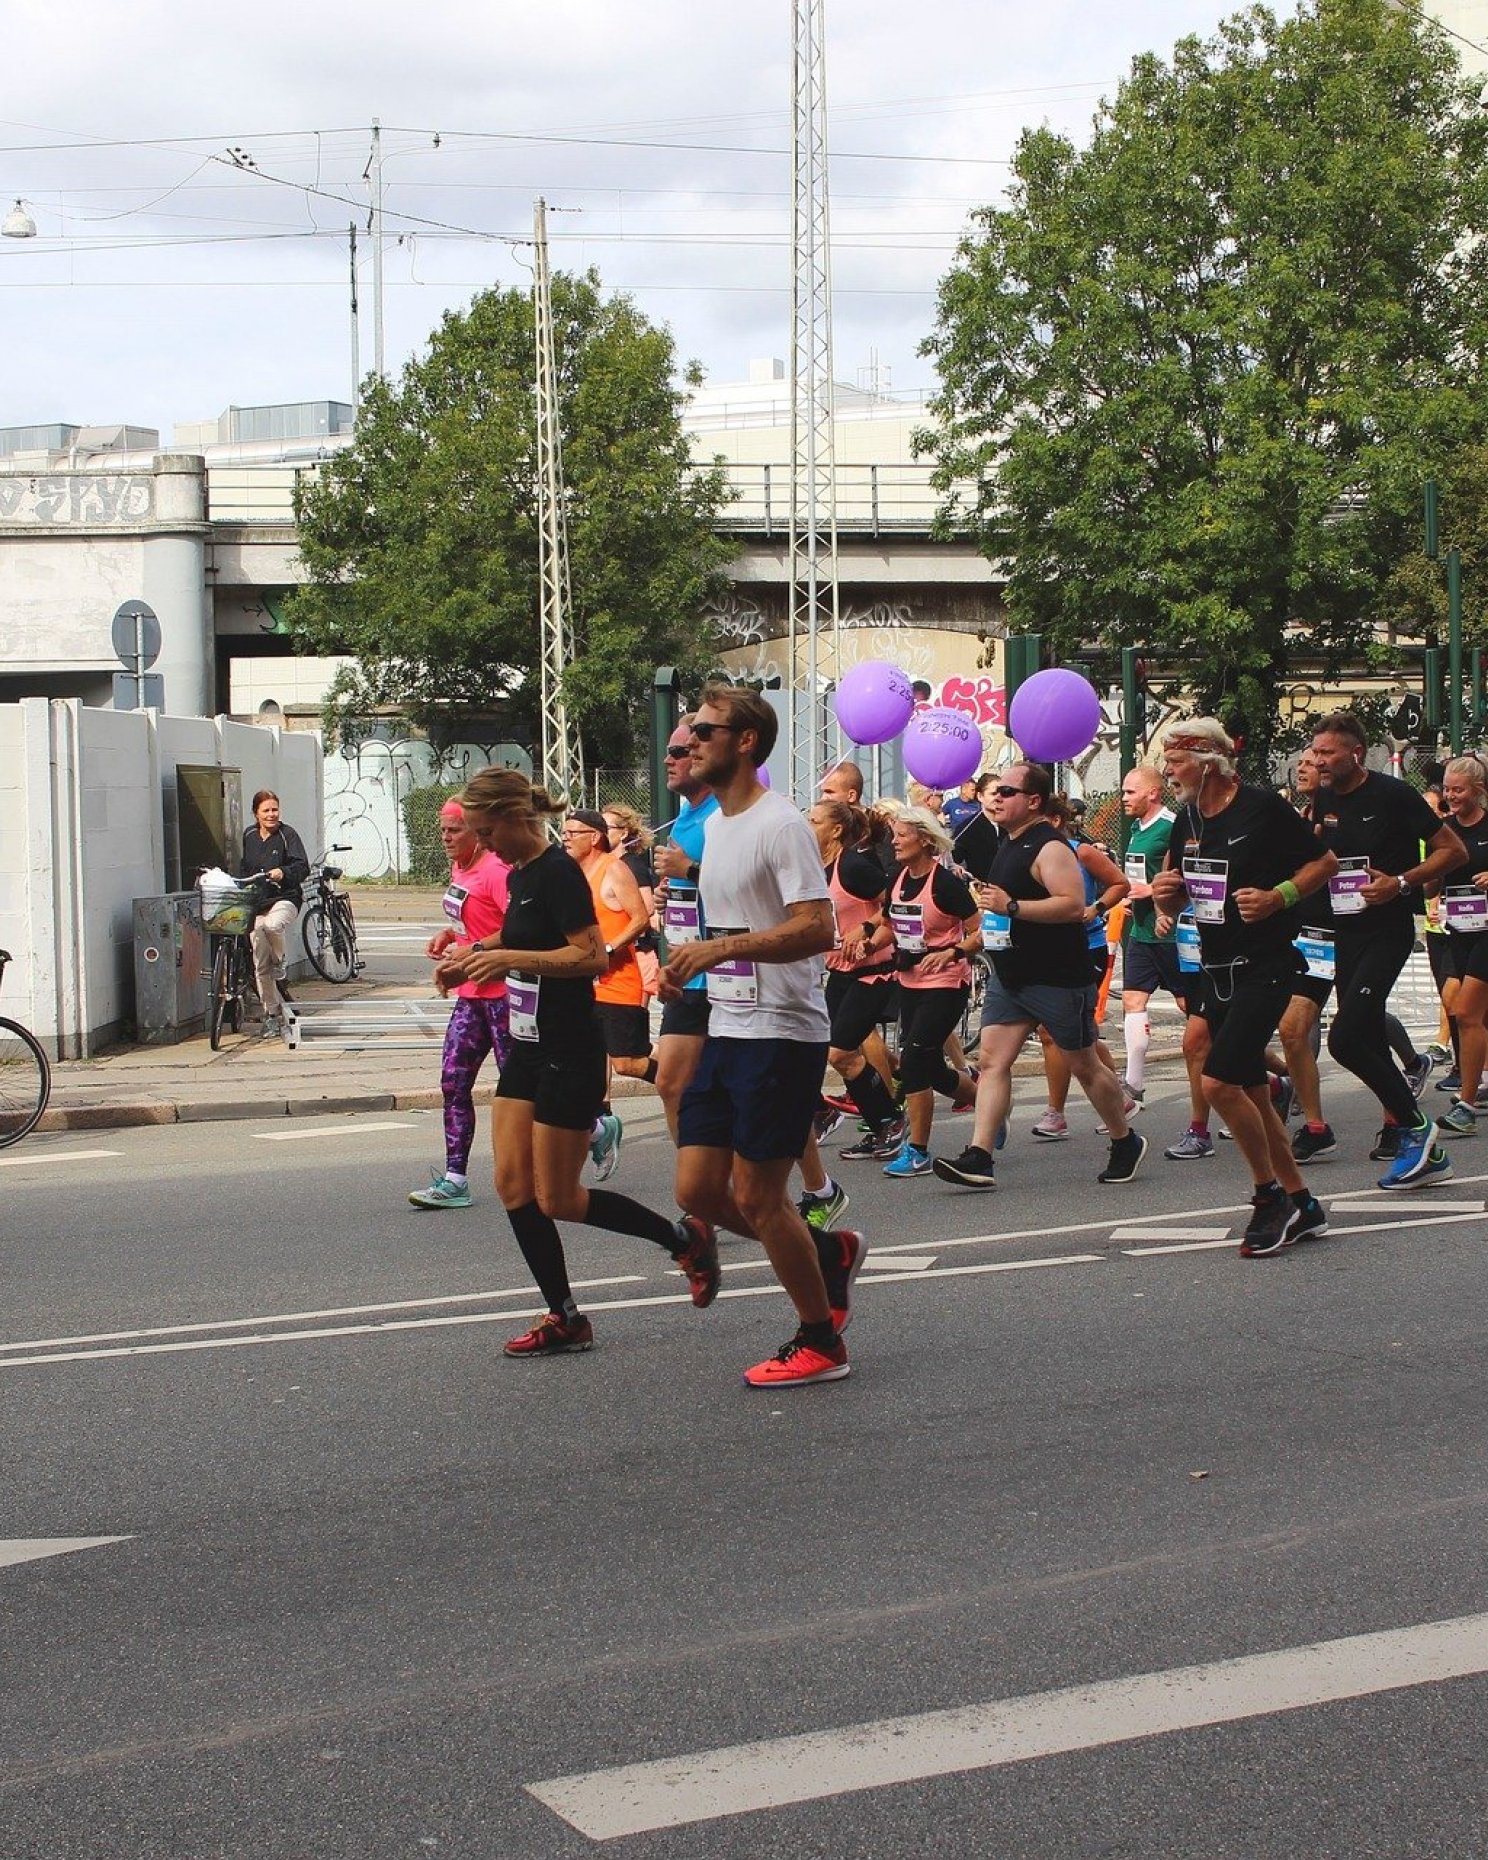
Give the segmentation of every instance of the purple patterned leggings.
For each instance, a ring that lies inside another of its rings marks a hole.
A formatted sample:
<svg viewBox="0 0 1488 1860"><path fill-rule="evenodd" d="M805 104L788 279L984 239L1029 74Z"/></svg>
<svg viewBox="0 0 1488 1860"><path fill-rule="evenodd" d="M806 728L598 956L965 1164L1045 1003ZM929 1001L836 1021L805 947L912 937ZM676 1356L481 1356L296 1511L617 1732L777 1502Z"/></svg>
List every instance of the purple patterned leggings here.
<svg viewBox="0 0 1488 1860"><path fill-rule="evenodd" d="M472 1089L486 1057L494 1050L498 1068L505 1068L510 1052L509 1011L506 995L494 999L457 997L453 1006L443 1048L441 1086L444 1102L444 1126L447 1170L462 1176L466 1173L476 1123Z"/></svg>

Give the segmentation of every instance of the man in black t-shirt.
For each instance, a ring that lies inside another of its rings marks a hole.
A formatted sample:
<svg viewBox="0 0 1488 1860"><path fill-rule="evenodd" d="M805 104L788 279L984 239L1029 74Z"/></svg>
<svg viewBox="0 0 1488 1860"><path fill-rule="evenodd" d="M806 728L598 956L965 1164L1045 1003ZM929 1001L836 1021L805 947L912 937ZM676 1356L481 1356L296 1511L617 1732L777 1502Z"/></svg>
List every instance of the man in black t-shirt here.
<svg viewBox="0 0 1488 1860"><path fill-rule="evenodd" d="M952 860L957 867L974 879L985 883L990 875L992 863L1003 837L995 817L995 791L1004 776L989 772L980 776L976 783L976 797L981 811L962 825L959 831L953 829Z"/></svg>
<svg viewBox="0 0 1488 1860"><path fill-rule="evenodd" d="M1316 725L1311 749L1319 781L1309 814L1320 842L1339 858L1340 868L1329 883L1336 958L1336 1007L1327 1045L1334 1059L1361 1080L1378 1099L1388 1122L1399 1127L1395 1158L1379 1185L1384 1189L1411 1186L1450 1175L1450 1164L1436 1143L1435 1125L1421 1110L1390 1049L1384 1025L1388 996L1415 944L1413 897L1421 886L1436 884L1466 856L1461 840L1404 781L1365 769L1367 737L1357 717L1337 712Z"/></svg>
<svg viewBox="0 0 1488 1860"><path fill-rule="evenodd" d="M1325 1212L1303 1184L1282 1123L1271 1104L1264 1051L1288 1002L1301 962L1292 942L1299 928L1297 902L1326 883L1337 860L1317 846L1309 828L1275 793L1241 783L1234 767L1234 744L1215 719L1197 718L1169 727L1163 738L1164 769L1179 801L1165 868L1152 879L1152 894L1164 922L1188 903L1198 928L1202 962L1200 984L1191 996L1184 1051L1204 1051L1202 1083L1209 1104L1227 1124L1254 1177L1253 1213L1239 1250L1247 1258L1276 1252L1296 1239L1326 1233Z"/></svg>

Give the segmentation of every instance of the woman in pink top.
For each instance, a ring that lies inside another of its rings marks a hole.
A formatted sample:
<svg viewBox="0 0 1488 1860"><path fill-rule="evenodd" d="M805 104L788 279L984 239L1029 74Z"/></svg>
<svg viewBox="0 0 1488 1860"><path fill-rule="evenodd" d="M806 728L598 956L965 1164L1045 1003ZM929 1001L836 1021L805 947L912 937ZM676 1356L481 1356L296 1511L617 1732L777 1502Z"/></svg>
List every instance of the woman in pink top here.
<svg viewBox="0 0 1488 1860"><path fill-rule="evenodd" d="M458 983L444 1045L441 1080L444 1103L445 1166L431 1173L430 1187L409 1193L412 1206L430 1209L470 1207L467 1168L475 1128L474 1083L487 1055L494 1051L498 1069L504 1069L511 1049L505 981ZM491 851L484 850L465 820L459 801L449 800L441 808L440 831L444 849L451 862L451 878L442 903L448 922L427 944L427 954L436 961L453 946L471 944L500 933L506 912L509 867Z"/></svg>

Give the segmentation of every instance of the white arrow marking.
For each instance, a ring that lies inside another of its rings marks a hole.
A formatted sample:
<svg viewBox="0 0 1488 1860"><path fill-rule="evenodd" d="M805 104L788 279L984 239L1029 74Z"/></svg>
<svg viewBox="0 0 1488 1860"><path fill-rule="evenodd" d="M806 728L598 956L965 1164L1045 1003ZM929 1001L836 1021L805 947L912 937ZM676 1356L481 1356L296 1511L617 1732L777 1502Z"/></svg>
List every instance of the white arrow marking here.
<svg viewBox="0 0 1488 1860"><path fill-rule="evenodd" d="M4 1567L129 1541L129 1536L93 1537L38 1539L0 1540L0 1567Z"/></svg>

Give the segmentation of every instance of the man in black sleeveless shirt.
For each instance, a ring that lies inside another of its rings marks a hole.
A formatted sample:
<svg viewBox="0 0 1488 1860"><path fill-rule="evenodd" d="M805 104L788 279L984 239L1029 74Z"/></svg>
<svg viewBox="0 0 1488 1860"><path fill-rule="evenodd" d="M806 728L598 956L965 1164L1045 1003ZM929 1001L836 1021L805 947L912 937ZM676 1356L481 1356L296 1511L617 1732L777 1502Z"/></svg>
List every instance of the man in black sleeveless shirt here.
<svg viewBox="0 0 1488 1860"><path fill-rule="evenodd" d="M1020 762L1003 771L994 788L995 817L1002 834L986 883L974 887L979 902L993 920L991 935L993 968L984 995L979 1057L981 1066L972 1143L955 1160L935 1159L935 1175L958 1185L983 1189L995 1187L992 1146L1011 1103L1011 1070L1029 1032L1041 1024L1068 1059L1070 1070L1112 1135L1107 1165L1096 1179L1105 1183L1127 1182L1135 1175L1148 1145L1126 1123L1122 1083L1098 1060L1082 869L1068 842L1044 816L1053 791L1049 771L1038 765Z"/></svg>

